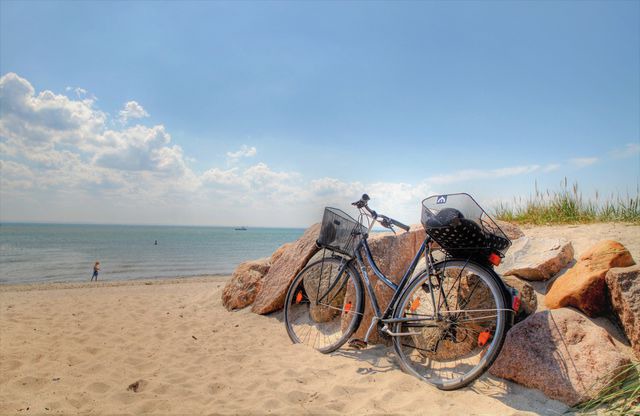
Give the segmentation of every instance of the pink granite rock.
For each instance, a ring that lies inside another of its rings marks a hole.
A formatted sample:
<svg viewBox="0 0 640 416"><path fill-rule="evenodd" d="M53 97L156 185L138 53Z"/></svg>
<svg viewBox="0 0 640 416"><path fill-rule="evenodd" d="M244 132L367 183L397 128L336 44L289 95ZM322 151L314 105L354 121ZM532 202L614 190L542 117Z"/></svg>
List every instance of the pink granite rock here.
<svg viewBox="0 0 640 416"><path fill-rule="evenodd" d="M262 286L258 292L252 307L252 312L260 314L266 314L283 308L286 293L290 284L297 274L302 270L309 260L318 250L316 243L320 230L320 224L315 224L306 230L302 237L293 243L282 249L282 252L272 256L276 258L269 270L262 280Z"/></svg>
<svg viewBox="0 0 640 416"><path fill-rule="evenodd" d="M502 263L496 270L503 275L512 275L522 279L533 281L546 280L554 276L568 264L573 260L574 252L571 242L563 239L537 238L524 237L514 241Z"/></svg>
<svg viewBox="0 0 640 416"><path fill-rule="evenodd" d="M222 293L222 300L223 304L228 310L241 309L253 303L257 293L260 289L262 284L262 279L268 271L270 267L270 258L248 261L240 264L233 273L232 277L225 286Z"/></svg>
<svg viewBox="0 0 640 416"><path fill-rule="evenodd" d="M619 351L606 331L576 310L569 308L537 312L514 326L508 333L501 353L490 369L490 373L496 376L511 380L527 387L539 389L547 396L572 406L590 399L601 389L611 383L611 376L618 367L631 363L629 358Z"/></svg>
<svg viewBox="0 0 640 416"><path fill-rule="evenodd" d="M606 281L610 296L613 311L617 316L624 332L630 342L635 354L638 359L640 359L640 265L623 268L611 268L606 275Z"/></svg>

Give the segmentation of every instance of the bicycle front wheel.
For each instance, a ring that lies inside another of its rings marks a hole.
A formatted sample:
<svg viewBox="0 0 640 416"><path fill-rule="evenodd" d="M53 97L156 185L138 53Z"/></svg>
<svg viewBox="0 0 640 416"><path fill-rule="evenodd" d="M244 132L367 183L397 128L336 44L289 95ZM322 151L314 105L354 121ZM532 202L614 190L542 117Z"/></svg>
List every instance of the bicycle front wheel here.
<svg viewBox="0 0 640 416"><path fill-rule="evenodd" d="M400 364L405 371L443 390L454 390L469 384L485 372L498 355L504 341L508 314L500 286L491 272L476 263L464 261L452 260L436 264L434 273L425 273L417 278L406 290L397 306L394 317L404 319L395 325L395 333L406 334L394 338L394 348L400 359Z"/></svg>
<svg viewBox="0 0 640 416"><path fill-rule="evenodd" d="M304 343L323 353L328 353L337 349L345 343L358 327L362 318L363 306L363 292L361 283L355 271L350 265L346 264L347 260L336 257L329 257L314 262L305 267L296 277L290 286L285 299L284 317L289 337L295 343Z"/></svg>

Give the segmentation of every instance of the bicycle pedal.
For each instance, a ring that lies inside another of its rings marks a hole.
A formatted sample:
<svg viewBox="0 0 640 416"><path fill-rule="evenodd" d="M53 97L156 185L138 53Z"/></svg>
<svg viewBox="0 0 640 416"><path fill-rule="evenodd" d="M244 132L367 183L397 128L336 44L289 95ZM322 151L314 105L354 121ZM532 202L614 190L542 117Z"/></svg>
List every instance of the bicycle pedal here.
<svg viewBox="0 0 640 416"><path fill-rule="evenodd" d="M358 349L360 349L358 350L366 348L368 344L363 340L361 339L352 339L349 341L349 345L353 348Z"/></svg>

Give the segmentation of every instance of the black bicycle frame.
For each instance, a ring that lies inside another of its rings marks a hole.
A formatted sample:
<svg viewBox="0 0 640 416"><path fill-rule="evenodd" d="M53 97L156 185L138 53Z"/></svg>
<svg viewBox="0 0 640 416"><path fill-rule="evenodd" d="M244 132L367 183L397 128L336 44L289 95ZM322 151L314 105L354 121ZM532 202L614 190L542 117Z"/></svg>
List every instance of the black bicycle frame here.
<svg viewBox="0 0 640 416"><path fill-rule="evenodd" d="M388 319L393 311L396 303L404 288L410 280L423 253L427 253L427 247L431 240L429 236L426 237L404 275L397 285L381 272L374 260L366 238L362 238L355 251L355 259L360 269L363 278L365 282L367 291L376 317L382 320ZM363 250L367 261L374 273L385 285L394 290L394 294L385 311L382 315L380 309L375 293L368 275L362 254ZM431 266L429 265L431 259L427 259L427 267Z"/></svg>

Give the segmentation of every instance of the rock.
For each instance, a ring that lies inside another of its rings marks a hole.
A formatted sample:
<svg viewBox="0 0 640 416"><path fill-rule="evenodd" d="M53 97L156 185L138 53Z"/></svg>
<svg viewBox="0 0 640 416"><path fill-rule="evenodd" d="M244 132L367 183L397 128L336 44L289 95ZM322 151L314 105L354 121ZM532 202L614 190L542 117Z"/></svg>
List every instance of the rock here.
<svg viewBox="0 0 640 416"><path fill-rule="evenodd" d="M527 387L539 389L547 396L573 406L590 399L611 381L611 375L617 368L630 362L629 358L617 350L613 341L606 331L578 312L568 307L551 311L544 311L536 313L514 326L508 333L501 353L490 369L490 374L514 381Z"/></svg>
<svg viewBox="0 0 640 416"><path fill-rule="evenodd" d="M508 222L499 220L495 220L496 225L497 225L509 239L513 241L525 236L521 229L516 225Z"/></svg>
<svg viewBox="0 0 640 416"><path fill-rule="evenodd" d="M294 244L293 242L289 242L284 244L274 251L271 256L270 260L270 264L272 264L276 263L279 259L286 251L288 249Z"/></svg>
<svg viewBox="0 0 640 416"><path fill-rule="evenodd" d="M316 243L319 235L320 228L320 224L315 224L306 230L301 238L282 249L282 253L276 253L276 261L272 263L271 267L262 280L262 286L258 292L252 307L252 312L260 314L266 314L281 309L284 305L284 299L289 286L291 282L307 263L308 261L318 250Z"/></svg>
<svg viewBox="0 0 640 416"><path fill-rule="evenodd" d="M518 290L520 294L521 300L520 310L516 316L516 321L520 321L533 313L537 310L537 296L533 287L528 283L514 276L502 276L503 281L509 286Z"/></svg>
<svg viewBox="0 0 640 416"><path fill-rule="evenodd" d="M409 232L399 232L395 235L390 232L372 234L368 240L371 251L376 264L383 274L396 283L400 281L426 236L423 225L412 225ZM369 276L382 312L386 309L393 295L393 291L376 277L372 270L367 265L367 272ZM363 339L374 315L369 301L365 298L365 309L361 325L352 337ZM382 341L377 331L372 331L369 340L371 344L381 343Z"/></svg>
<svg viewBox="0 0 640 416"><path fill-rule="evenodd" d="M574 252L571 242L563 239L533 238L523 237L514 241L502 263L496 270L503 275L513 275L523 279L535 281L542 280L546 280L554 276L570 262L573 260Z"/></svg>
<svg viewBox="0 0 640 416"><path fill-rule="evenodd" d="M136 393L143 391L147 384L147 380L140 379L130 384L127 388L128 391L132 391Z"/></svg>
<svg viewBox="0 0 640 416"><path fill-rule="evenodd" d="M605 276L608 270L614 267L626 267L635 264L628 250L620 243L610 240L603 240L584 253L576 264L564 274L555 280L545 296L545 304L550 310L566 306L573 306L581 310L590 317L598 316L608 311L610 307L606 291Z"/></svg>
<svg viewBox="0 0 640 416"><path fill-rule="evenodd" d="M261 287L263 278L270 268L270 258L250 261L242 263L237 267L232 276L225 286L222 292L222 301L224 306L229 310L240 309L250 305L254 302L256 295Z"/></svg>
<svg viewBox="0 0 640 416"><path fill-rule="evenodd" d="M640 265L636 265L631 267L621 268L613 268L608 271L605 278L608 289L613 310L617 316L623 330L631 344L637 358L640 359Z"/></svg>

